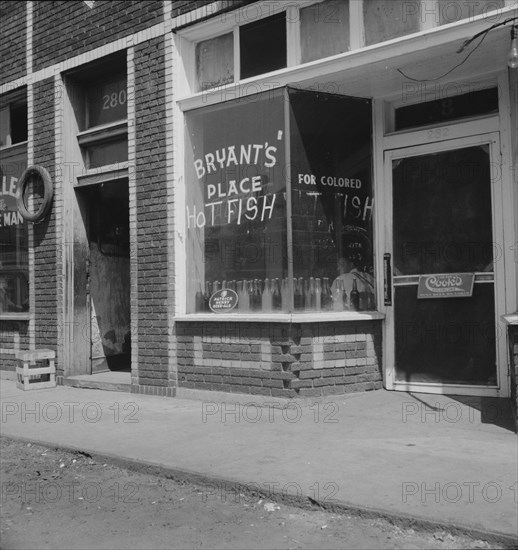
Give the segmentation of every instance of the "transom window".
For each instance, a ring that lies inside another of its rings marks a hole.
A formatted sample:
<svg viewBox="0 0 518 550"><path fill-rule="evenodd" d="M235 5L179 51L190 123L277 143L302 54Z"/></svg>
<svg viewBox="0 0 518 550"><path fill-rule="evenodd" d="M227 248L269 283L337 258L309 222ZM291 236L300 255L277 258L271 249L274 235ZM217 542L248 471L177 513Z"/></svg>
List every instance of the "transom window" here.
<svg viewBox="0 0 518 550"><path fill-rule="evenodd" d="M314 2L303 2L300 7L295 3L273 3L268 5L269 10L262 10L256 5L250 13L244 12L242 19L237 20L231 31L196 43L195 50L195 91L202 91L233 82L278 70L294 64L303 63L350 50L349 11L349 0L318 0ZM264 13L272 13L276 8L282 11L263 17ZM298 46L294 48L293 43L299 35ZM225 17L231 18L231 14Z"/></svg>
<svg viewBox="0 0 518 550"><path fill-rule="evenodd" d="M122 52L85 66L73 72L67 74L66 79L67 85L76 116L79 132L77 137L84 159L85 167L89 169L109 166L127 161L128 157L127 132L127 93L126 52Z"/></svg>
<svg viewBox="0 0 518 550"><path fill-rule="evenodd" d="M432 3L421 0L306 0L275 1L266 0L245 5L238 9L218 14L194 26L179 23L177 34L186 43L181 47L192 52L181 56L187 63L191 91L195 93L275 71L395 39L444 25L454 24L461 20L479 17L505 7L505 0L438 0Z"/></svg>

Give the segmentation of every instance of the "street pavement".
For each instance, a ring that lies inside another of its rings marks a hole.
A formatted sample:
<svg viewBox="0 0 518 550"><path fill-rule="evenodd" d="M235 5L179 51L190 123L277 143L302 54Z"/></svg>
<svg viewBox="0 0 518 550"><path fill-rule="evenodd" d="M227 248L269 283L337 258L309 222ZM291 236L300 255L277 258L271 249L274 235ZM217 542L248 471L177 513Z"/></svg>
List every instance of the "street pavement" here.
<svg viewBox="0 0 518 550"><path fill-rule="evenodd" d="M345 507L362 513L414 520L469 531L518 539L518 443L508 401L485 398L468 398L381 391L339 396L319 402L290 403L274 398L259 403L254 396L228 396L228 400L217 399L209 394L203 399L180 399L59 386L51 389L22 391L11 380L1 380L1 434L60 448L80 450L142 468L203 481L208 495L230 500L238 484L276 499L319 502L325 507Z"/></svg>

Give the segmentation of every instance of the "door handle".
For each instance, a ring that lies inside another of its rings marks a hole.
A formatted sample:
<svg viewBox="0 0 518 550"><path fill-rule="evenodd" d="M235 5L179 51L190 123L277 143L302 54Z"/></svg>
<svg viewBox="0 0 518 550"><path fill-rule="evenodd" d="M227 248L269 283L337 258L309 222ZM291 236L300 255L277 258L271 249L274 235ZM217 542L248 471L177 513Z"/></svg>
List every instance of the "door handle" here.
<svg viewBox="0 0 518 550"><path fill-rule="evenodd" d="M391 253L385 253L384 256L384 306L392 306L392 283L391 260Z"/></svg>

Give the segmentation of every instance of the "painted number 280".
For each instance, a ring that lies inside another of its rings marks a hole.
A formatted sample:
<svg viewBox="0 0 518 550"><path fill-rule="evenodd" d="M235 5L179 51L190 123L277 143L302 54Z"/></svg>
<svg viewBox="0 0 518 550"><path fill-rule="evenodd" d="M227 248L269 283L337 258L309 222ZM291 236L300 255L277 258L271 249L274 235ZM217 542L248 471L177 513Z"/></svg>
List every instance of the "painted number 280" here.
<svg viewBox="0 0 518 550"><path fill-rule="evenodd" d="M114 92L110 94L103 95L103 110L114 108L118 106L126 103L127 95L125 89L118 92Z"/></svg>

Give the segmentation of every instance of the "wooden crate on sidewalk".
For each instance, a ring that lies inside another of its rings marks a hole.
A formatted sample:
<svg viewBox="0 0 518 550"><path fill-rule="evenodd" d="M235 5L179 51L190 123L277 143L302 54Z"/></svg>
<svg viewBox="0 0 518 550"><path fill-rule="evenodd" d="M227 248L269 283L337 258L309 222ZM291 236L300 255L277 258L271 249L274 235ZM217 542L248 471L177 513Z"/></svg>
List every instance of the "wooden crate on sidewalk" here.
<svg viewBox="0 0 518 550"><path fill-rule="evenodd" d="M37 350L21 350L16 353L16 358L18 362L16 369L17 379L17 387L24 390L50 388L56 386L55 375L55 351L48 349L41 349ZM43 363L45 366L37 366L38 362Z"/></svg>

